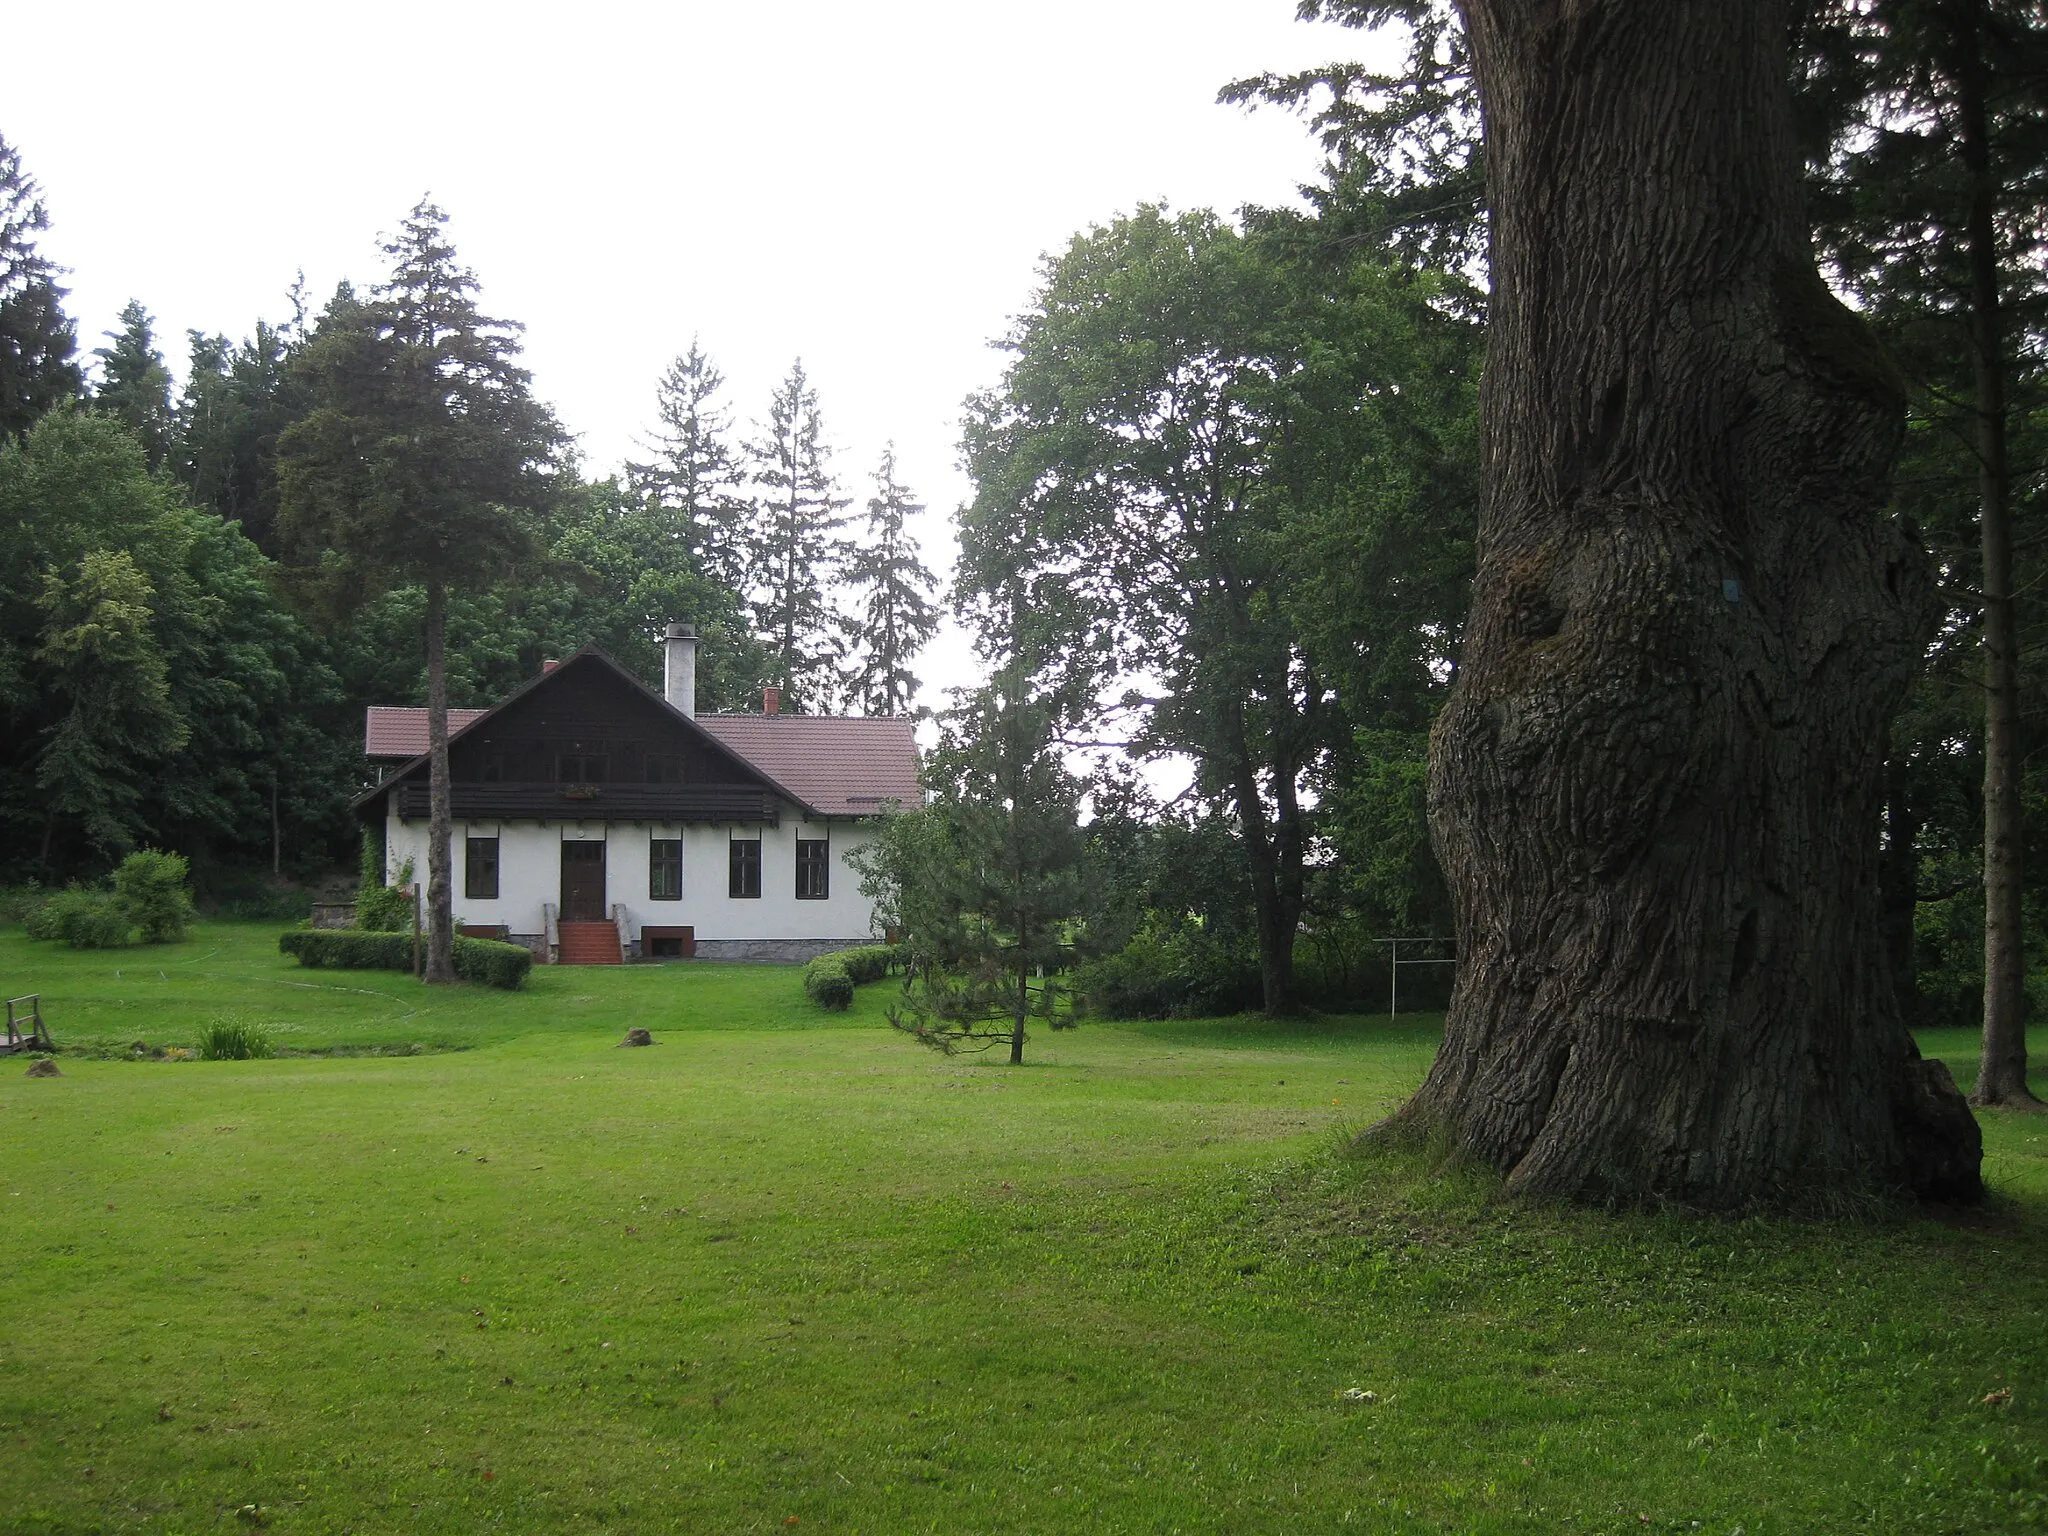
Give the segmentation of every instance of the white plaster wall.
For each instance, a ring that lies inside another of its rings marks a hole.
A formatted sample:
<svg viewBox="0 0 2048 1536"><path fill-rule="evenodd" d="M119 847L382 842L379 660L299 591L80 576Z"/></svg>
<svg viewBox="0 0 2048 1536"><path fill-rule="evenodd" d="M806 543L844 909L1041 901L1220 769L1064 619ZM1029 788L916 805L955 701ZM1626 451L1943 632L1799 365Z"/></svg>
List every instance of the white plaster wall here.
<svg viewBox="0 0 2048 1536"><path fill-rule="evenodd" d="M860 892L860 876L843 861L847 850L873 839L873 829L853 821L809 822L787 807L780 824L656 826L626 823L455 823L453 843L454 907L459 923L503 924L514 934L543 932L542 905L560 900L560 842L567 838L600 838L606 841L606 907L624 904L634 938L643 925L693 927L699 940L865 939L874 932L872 902ZM470 830L500 838L500 895L495 901L465 898L463 841ZM800 837L829 839L832 862L827 900L798 900L795 896L796 843ZM680 901L653 901L649 895L650 841L659 835L683 841L683 895ZM762 842L762 895L755 900L729 897L729 840L758 835ZM425 881L427 826L424 820L406 823L386 814L387 878L392 880L408 855L414 859L416 878Z"/></svg>
<svg viewBox="0 0 2048 1536"><path fill-rule="evenodd" d="M647 841L652 832L624 828L628 835L638 832L636 883L628 887L608 877L609 900L625 904L632 930L637 935L642 925L694 927L697 940L798 939L822 938L865 939L873 932L872 902L860 892L859 874L843 862L846 851L873 838L872 830L853 821L804 822L799 814L789 811L778 826L693 824L683 829L683 895L680 901L655 901L648 898ZM832 865L826 900L798 900L795 895L796 843L799 839L826 838L831 844ZM761 897L734 899L729 894L729 842L737 837L758 837L762 842Z"/></svg>

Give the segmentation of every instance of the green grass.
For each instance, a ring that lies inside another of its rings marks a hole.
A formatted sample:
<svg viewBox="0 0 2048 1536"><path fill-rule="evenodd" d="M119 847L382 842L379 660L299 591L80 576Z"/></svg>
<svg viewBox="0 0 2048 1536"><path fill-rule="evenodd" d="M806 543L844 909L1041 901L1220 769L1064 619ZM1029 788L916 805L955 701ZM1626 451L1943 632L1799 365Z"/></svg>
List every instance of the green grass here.
<svg viewBox="0 0 2048 1536"><path fill-rule="evenodd" d="M850 1013L826 1017L804 1002L794 968L713 963L619 968L535 968L525 989L510 994L472 986L427 990L402 973L304 969L277 954L276 924L215 922L199 925L185 944L80 952L26 940L17 929L0 930L0 981L11 995L40 991L46 1017L65 1048L118 1052L135 1043L194 1048L207 1025L224 1014L268 1028L281 1055L417 1048L421 1051L460 1050L507 1042L539 1032L609 1031L614 1041L632 1027L749 1030L870 1026L883 1021L887 988L864 988ZM676 980L684 969L690 976L686 992Z"/></svg>
<svg viewBox="0 0 2048 1536"><path fill-rule="evenodd" d="M296 972L263 927L209 924L184 946L80 956L0 935L0 985L41 992L59 1044L188 1043L223 1013L268 1026L287 1050L421 1043L439 1054L180 1063L62 1058L65 1078L32 1081L0 1063L0 1530L405 1532L1048 1531L2014 1531L2048 1522L2048 1121L1999 1115L1986 1124L1995 1203L1953 1225L1913 1216L1870 1225L1524 1210L1393 1153L1345 1154L1339 1138L1396 1103L1428 1065L1434 1020L1105 1024L1033 1039L1028 1067L936 1058L878 1024L885 988L830 1016L802 1000L795 969L725 966L536 971L529 993L427 992L400 976ZM637 1023L663 1043L651 1051L612 1048ZM1961 1068L1968 1039L1923 1042Z"/></svg>

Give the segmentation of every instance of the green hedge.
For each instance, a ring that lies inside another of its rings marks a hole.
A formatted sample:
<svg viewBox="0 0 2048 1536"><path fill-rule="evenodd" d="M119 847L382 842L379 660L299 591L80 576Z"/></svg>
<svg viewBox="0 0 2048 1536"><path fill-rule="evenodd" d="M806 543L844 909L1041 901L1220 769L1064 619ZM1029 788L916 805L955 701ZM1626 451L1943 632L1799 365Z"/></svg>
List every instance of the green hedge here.
<svg viewBox="0 0 2048 1536"><path fill-rule="evenodd" d="M410 972L413 961L411 934L347 930L289 930L280 935L279 949L309 968L374 969ZM532 966L532 953L521 945L458 937L454 941L455 970L460 978L507 989L522 987Z"/></svg>
<svg viewBox="0 0 2048 1536"><path fill-rule="evenodd" d="M867 984L885 979L900 960L898 946L884 944L863 946L837 952L836 957L845 967L852 981L857 985Z"/></svg>
<svg viewBox="0 0 2048 1536"><path fill-rule="evenodd" d="M457 936L454 941L455 969L461 978L505 989L519 989L524 985L533 963L532 953L524 945Z"/></svg>
<svg viewBox="0 0 2048 1536"><path fill-rule="evenodd" d="M850 1006L854 993L854 983L839 953L817 956L805 965L803 976L804 990L812 1001L830 1011L843 1011Z"/></svg>
<svg viewBox="0 0 2048 1536"><path fill-rule="evenodd" d="M806 963L803 978L805 992L814 1002L831 1011L843 1011L851 1005L855 986L883 979L899 959L898 948L888 945L869 945L821 955Z"/></svg>

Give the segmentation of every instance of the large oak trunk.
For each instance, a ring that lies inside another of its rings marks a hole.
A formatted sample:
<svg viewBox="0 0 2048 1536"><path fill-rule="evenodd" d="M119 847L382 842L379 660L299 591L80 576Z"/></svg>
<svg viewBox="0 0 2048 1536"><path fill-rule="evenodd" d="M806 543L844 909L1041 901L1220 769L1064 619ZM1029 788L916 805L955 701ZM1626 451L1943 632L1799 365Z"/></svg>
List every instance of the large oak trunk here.
<svg viewBox="0 0 2048 1536"><path fill-rule="evenodd" d="M1494 291L1483 411L1486 484L1474 602L1459 679L1432 742L1431 816L1458 919L1462 964L1438 1061L1401 1120L1501 1169L1519 1192L1580 1198L1672 1197L1709 1206L1808 1198L1817 1190L1979 1194L1978 1129L1943 1066L1920 1061L1898 1011L1882 943L1876 875L1886 730L1934 615L1926 561L1883 510L1904 404L1888 363L1818 278L1808 245L1789 121L1785 14L1774 0L1464 0L1486 113Z"/></svg>

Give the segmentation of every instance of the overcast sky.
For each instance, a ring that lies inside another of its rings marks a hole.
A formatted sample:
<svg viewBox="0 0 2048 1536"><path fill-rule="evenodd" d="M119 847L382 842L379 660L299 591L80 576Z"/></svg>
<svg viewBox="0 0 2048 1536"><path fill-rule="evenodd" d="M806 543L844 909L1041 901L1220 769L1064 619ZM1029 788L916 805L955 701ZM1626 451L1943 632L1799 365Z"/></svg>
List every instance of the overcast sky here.
<svg viewBox="0 0 2048 1536"><path fill-rule="evenodd" d="M155 314L168 360L182 373L187 328L245 336L258 315L280 320L297 271L320 299L342 278L377 279L376 240L425 192L449 211L456 248L481 279L487 312L523 322L536 388L577 436L591 472L615 469L650 423L655 379L695 334L722 369L742 428L798 354L811 372L844 485L861 497L885 441L896 441L902 475L933 509L922 534L935 565L947 560L947 517L968 493L954 459L962 398L994 381L1002 362L988 345L1029 300L1039 259L1088 226L1147 201L1224 209L1292 201L1320 158L1297 118L1215 105L1227 79L1359 55L1360 34L1293 21L1294 0L783 0L776 5L674 0L666 4L270 3L70 3L18 7L8 20L10 51L34 66L11 71L0 126L42 186L53 222L44 250L69 268L70 306L88 353L132 296ZM936 683L965 676L958 654L936 654L922 670Z"/></svg>

